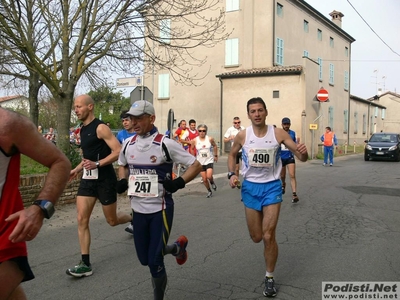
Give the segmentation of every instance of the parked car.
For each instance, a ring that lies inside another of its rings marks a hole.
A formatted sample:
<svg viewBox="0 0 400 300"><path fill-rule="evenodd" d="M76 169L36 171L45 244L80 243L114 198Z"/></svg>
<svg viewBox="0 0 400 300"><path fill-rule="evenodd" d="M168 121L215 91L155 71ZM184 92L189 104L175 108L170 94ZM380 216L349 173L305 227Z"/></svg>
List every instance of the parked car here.
<svg viewBox="0 0 400 300"><path fill-rule="evenodd" d="M371 159L392 159L397 162L400 161L400 135L396 133L389 133L381 132L379 133L374 133L369 140L365 140L366 143L364 155L364 160L368 161Z"/></svg>

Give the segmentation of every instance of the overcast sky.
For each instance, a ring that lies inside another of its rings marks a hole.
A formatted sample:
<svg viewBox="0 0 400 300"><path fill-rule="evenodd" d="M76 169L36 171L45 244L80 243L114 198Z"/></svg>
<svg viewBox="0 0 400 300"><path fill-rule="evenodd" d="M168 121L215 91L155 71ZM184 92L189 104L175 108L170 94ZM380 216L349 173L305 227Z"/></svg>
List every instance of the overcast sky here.
<svg viewBox="0 0 400 300"><path fill-rule="evenodd" d="M377 93L377 89L380 88L384 91L392 91L400 94L400 0L304 0L325 16L330 19L329 13L334 10L342 12L344 16L342 19L342 29L350 35L356 40L351 47L352 52L351 77L351 94L359 97L366 98L373 96ZM363 20L363 19L369 24L367 25ZM373 29L371 30L368 25Z"/></svg>

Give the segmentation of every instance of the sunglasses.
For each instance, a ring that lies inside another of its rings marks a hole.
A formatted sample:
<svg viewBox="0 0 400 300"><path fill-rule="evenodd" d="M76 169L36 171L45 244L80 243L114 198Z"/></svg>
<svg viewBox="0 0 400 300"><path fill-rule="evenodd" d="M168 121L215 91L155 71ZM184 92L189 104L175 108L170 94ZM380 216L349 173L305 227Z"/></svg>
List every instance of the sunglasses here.
<svg viewBox="0 0 400 300"><path fill-rule="evenodd" d="M206 132L206 130L198 130L198 132Z"/></svg>
<svg viewBox="0 0 400 300"><path fill-rule="evenodd" d="M233 123L235 124L240 124L242 122L240 121L236 122Z"/></svg>

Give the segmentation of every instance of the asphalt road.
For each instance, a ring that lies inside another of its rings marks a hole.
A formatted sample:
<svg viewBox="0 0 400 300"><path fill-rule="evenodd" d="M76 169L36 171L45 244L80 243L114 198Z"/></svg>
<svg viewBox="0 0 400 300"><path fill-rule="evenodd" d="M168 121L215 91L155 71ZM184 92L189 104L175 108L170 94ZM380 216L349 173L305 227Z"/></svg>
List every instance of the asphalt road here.
<svg viewBox="0 0 400 300"><path fill-rule="evenodd" d="M398 281L400 277L399 243L400 239L400 163L375 161L365 162L360 154L337 158L333 167L323 167L321 161L297 162L297 171L299 204L292 204L290 186L284 196L277 232L279 255L275 276L279 291L276 299L321 299L321 281ZM265 299L262 294L265 269L262 243L256 244L250 240L245 221L239 190L229 188L226 176L226 157L222 157L215 167L218 189L210 199L206 198L206 190L197 178L183 190L175 194L175 216L170 242L183 233L188 237L188 261L182 267L176 264L174 257L168 255L165 259L168 276L168 284L165 299L178 300ZM95 273L90 277L78 279L66 275L64 270L75 265L80 259L77 231L75 205L60 206L52 219L46 222L37 238L28 243L29 261L37 278L23 285L29 299L51 300L58 299L111 299L152 299L150 275L147 267L141 266L136 256L132 237L124 231L125 226L110 227L103 217L100 205L96 205L91 222L92 243L90 256ZM128 200L122 197L119 201L119 210L129 211Z"/></svg>

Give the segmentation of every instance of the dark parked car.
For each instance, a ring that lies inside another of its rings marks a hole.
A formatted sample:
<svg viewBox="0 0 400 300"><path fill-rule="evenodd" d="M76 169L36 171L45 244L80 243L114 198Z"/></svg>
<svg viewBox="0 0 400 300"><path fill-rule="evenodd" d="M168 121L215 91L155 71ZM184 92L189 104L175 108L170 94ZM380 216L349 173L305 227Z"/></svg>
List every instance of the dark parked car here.
<svg viewBox="0 0 400 300"><path fill-rule="evenodd" d="M381 132L379 133L374 133L369 140L364 141L367 143L365 147L364 158L366 162L370 159L392 159L395 161L400 161L400 135L396 133L387 133Z"/></svg>

